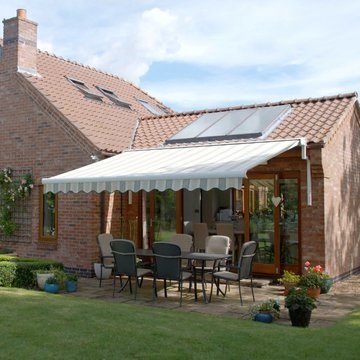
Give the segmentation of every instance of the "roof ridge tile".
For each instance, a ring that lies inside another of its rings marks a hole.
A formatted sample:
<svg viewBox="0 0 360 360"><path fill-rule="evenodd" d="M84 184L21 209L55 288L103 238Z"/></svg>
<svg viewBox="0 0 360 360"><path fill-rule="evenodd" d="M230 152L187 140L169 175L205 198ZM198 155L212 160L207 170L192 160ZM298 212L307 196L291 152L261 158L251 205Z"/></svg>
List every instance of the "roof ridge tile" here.
<svg viewBox="0 0 360 360"><path fill-rule="evenodd" d="M156 116L150 116L142 117L141 120L153 120L162 118L183 116L194 115L199 115L207 113L226 111L231 111L244 109L265 107L282 105L295 104L315 102L320 102L324 101L341 99L348 98L358 97L358 92L350 92L348 93L344 93L326 96L311 98L313 97L299 99L287 100L283 100L275 102L260 103L241 105L232 106L219 108L208 109L194 110L182 112L178 112Z"/></svg>

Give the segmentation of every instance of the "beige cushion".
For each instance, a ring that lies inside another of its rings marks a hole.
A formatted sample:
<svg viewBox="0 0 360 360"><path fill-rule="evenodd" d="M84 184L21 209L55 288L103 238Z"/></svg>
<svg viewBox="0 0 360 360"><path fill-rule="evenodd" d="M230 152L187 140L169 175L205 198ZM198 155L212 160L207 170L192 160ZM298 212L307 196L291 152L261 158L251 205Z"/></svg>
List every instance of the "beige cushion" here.
<svg viewBox="0 0 360 360"><path fill-rule="evenodd" d="M186 280L190 278L192 275L192 273L188 272L182 272L182 280Z"/></svg>
<svg viewBox="0 0 360 360"><path fill-rule="evenodd" d="M219 271L221 272L216 272L212 275L215 277L227 280L234 281L238 281L238 274L236 273L231 272L227 271Z"/></svg>
<svg viewBox="0 0 360 360"><path fill-rule="evenodd" d="M137 275L138 277L142 277L148 274L151 274L152 272L152 270L143 268L138 268L137 271Z"/></svg>

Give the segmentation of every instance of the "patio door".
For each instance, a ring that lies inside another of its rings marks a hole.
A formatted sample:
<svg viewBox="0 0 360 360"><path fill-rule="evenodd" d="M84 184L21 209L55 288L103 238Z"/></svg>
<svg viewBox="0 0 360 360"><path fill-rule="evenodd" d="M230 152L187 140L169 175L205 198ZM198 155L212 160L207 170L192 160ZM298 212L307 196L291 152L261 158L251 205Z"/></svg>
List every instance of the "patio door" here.
<svg viewBox="0 0 360 360"><path fill-rule="evenodd" d="M178 232L182 232L182 193L173 191L168 189L162 192L155 190L149 193L143 193L146 198L146 229L145 229L147 236L149 245L156 241L165 241L170 239L172 235Z"/></svg>
<svg viewBox="0 0 360 360"><path fill-rule="evenodd" d="M264 175L250 178L247 185L248 195L248 229L249 239L258 242L258 249L254 265L254 271L258 273L275 274L279 271L280 259L279 254L278 229L276 225L278 222L278 210L275 205L278 197L274 175Z"/></svg>
<svg viewBox="0 0 360 360"><path fill-rule="evenodd" d="M255 240L258 244L258 251L255 260L254 269L255 273L274 275L280 274L285 269L297 272L299 271L299 226L298 222L299 206L299 189L297 176L289 177L290 174L266 174L250 177L246 184L246 191L248 199L247 223L247 227L246 231L248 240Z"/></svg>

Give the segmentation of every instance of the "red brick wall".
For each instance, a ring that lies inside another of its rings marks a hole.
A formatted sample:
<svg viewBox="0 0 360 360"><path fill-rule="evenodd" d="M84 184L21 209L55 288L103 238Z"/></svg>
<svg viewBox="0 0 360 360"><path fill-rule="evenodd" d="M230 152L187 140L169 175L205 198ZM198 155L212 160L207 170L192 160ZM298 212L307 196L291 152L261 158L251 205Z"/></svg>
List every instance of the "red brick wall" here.
<svg viewBox="0 0 360 360"><path fill-rule="evenodd" d="M42 177L48 177L91 163L90 154L84 151L57 126L53 119L48 116L25 94L17 83L13 73L7 73L1 63L0 72L0 168L9 167L14 169L21 168L30 168L37 185ZM66 267L85 269L90 269L92 261L98 257L98 249L95 238L100 231L100 218L99 195L95 194L59 194L58 219L59 227L58 240L56 244L48 244L39 242L39 189L36 185L30 197L27 201L32 210L32 231L29 238L31 242L14 242L11 237L5 245L14 249L22 256L42 257L56 259L62 261Z"/></svg>
<svg viewBox="0 0 360 360"><path fill-rule="evenodd" d="M360 122L359 117L355 112L346 118L326 145L323 151L323 158L325 181L325 230L326 246L325 251L326 269L333 275L338 276L360 267Z"/></svg>

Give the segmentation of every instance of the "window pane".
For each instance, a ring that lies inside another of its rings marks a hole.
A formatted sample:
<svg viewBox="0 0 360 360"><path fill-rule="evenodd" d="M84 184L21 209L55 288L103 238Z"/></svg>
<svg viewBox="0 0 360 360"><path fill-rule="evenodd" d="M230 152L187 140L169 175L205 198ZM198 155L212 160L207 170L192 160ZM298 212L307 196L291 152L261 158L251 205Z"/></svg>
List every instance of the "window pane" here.
<svg viewBox="0 0 360 360"><path fill-rule="evenodd" d="M279 181L280 189L280 194L282 201L280 207L280 235L281 263L285 264L294 265L298 264L298 184L297 179L283 179Z"/></svg>
<svg viewBox="0 0 360 360"><path fill-rule="evenodd" d="M255 258L256 262L268 264L270 263L274 263L274 206L272 200L274 193L274 181L265 179L263 180L250 180L249 208L250 214L250 239L258 242L258 250Z"/></svg>
<svg viewBox="0 0 360 360"><path fill-rule="evenodd" d="M154 236L156 241L165 241L170 239L172 235L176 233L176 193L171 190L166 190L163 192L155 191L155 216L154 229L155 233Z"/></svg>
<svg viewBox="0 0 360 360"><path fill-rule="evenodd" d="M42 236L53 237L56 235L56 226L55 221L56 211L55 194L49 192L43 195L43 232Z"/></svg>

